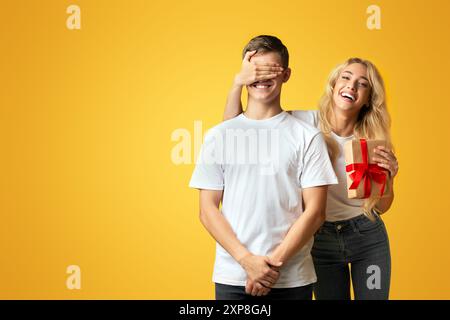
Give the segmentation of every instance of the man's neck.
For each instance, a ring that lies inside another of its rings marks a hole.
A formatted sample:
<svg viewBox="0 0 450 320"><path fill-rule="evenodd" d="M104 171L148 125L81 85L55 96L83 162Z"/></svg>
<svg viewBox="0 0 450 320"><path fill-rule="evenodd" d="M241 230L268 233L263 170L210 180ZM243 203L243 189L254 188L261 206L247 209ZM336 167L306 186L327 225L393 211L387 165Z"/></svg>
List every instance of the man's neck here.
<svg viewBox="0 0 450 320"><path fill-rule="evenodd" d="M278 99L270 103L265 103L258 101L253 100L249 98L248 104L245 113L244 111L245 116L251 119L256 120L262 120L270 118L282 112L283 110L280 104L280 100Z"/></svg>
<svg viewBox="0 0 450 320"><path fill-rule="evenodd" d="M342 137L347 137L353 135L355 125L357 121L357 116L359 115L340 110L336 107L334 110L334 116L332 116L331 121L333 132Z"/></svg>

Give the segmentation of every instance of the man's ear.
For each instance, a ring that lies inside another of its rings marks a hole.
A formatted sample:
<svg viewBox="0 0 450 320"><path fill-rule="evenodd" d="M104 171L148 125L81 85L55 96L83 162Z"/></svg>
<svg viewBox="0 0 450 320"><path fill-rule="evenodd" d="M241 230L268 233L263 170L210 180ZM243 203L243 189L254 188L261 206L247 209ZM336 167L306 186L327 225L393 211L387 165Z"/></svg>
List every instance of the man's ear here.
<svg viewBox="0 0 450 320"><path fill-rule="evenodd" d="M291 69L289 68L287 68L283 74L283 83L287 82L289 80L291 73Z"/></svg>

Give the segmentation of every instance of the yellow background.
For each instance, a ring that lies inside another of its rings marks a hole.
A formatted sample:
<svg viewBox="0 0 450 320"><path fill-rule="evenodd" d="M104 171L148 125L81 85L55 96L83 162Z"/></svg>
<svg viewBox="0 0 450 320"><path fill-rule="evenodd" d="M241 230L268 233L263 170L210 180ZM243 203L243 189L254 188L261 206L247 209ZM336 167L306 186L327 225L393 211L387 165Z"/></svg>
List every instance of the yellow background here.
<svg viewBox="0 0 450 320"><path fill-rule="evenodd" d="M400 171L395 184L396 201L385 217L392 249L392 276L391 299L450 299L450 293L450 204L448 195L450 176L449 128L450 104L448 79L450 50L449 39L450 1L357 0L331 1L123 1L101 0L45 1L1 1L0 16L1 70L0 109L0 218L0 298L73 299L121 298L130 299L210 299L214 297L211 278L214 256L214 242L198 221L198 192L187 187L194 165L175 165L171 160L171 150L177 143L170 140L173 130L184 127L193 133L194 120L202 120L204 130L220 122L227 92L240 65L241 50L250 38L259 34L272 34L281 38L290 50L292 77L284 88L282 103L286 109L315 108L329 72L338 63L351 56L359 56L373 61L379 68L386 82L389 109L393 120L392 133L400 164ZM82 290L66 289L66 267L73 264L80 266ZM71 3L81 7L81 30L66 29L67 8ZM381 30L368 30L366 8L373 3L381 7Z"/></svg>

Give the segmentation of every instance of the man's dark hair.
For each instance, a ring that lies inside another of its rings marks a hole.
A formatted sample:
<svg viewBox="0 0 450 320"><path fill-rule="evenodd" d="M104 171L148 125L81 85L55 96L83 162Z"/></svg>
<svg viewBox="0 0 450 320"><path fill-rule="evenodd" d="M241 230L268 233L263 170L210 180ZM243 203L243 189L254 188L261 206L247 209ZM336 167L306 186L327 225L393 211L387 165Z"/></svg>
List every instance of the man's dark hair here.
<svg viewBox="0 0 450 320"><path fill-rule="evenodd" d="M285 45L281 41L281 40L274 36L266 35L260 35L250 40L248 44L244 48L242 57L244 58L246 52L251 51L256 51L261 53L268 52L275 52L279 54L281 58L282 62L282 67L287 68L289 64L289 54L287 49Z"/></svg>

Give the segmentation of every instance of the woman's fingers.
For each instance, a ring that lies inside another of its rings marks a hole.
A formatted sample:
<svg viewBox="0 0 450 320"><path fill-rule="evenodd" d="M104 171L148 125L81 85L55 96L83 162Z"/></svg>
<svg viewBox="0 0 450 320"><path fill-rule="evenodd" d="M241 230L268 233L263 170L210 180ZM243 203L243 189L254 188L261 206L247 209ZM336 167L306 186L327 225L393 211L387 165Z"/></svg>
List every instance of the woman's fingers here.
<svg viewBox="0 0 450 320"><path fill-rule="evenodd" d="M387 163L389 163L389 160L385 159L386 158L373 157L372 159L374 162L386 164Z"/></svg>
<svg viewBox="0 0 450 320"><path fill-rule="evenodd" d="M378 155L387 159L392 160L393 160L393 157L387 152L383 150L378 149L374 152Z"/></svg>
<svg viewBox="0 0 450 320"><path fill-rule="evenodd" d="M277 71L265 70L261 70L259 71L255 71L256 76L257 75L261 75L276 74L280 74L283 72L281 71Z"/></svg>
<svg viewBox="0 0 450 320"><path fill-rule="evenodd" d="M265 71L280 72L284 71L284 68L280 67L281 66L267 65L260 65L256 64L255 66L255 70L258 71Z"/></svg>
<svg viewBox="0 0 450 320"><path fill-rule="evenodd" d="M383 146L379 146L374 149L374 151L377 156L373 157L373 161L377 162L379 166L389 170L390 172L392 177L396 175L398 171L398 161L394 153L389 149Z"/></svg>
<svg viewBox="0 0 450 320"><path fill-rule="evenodd" d="M256 54L257 51L255 50L251 51L248 51L246 52L244 57L244 61L250 62L251 58L254 54Z"/></svg>
<svg viewBox="0 0 450 320"><path fill-rule="evenodd" d="M267 80L275 78L280 74L275 74L271 73L273 74L261 75L259 75L256 77L256 81L254 82L258 81Z"/></svg>
<svg viewBox="0 0 450 320"><path fill-rule="evenodd" d="M384 156L394 161L398 161L397 160L393 152L387 148L383 146L379 146L373 150L378 154Z"/></svg>
<svg viewBox="0 0 450 320"><path fill-rule="evenodd" d="M275 78L281 74L282 72L263 71L262 71L258 71L257 73L256 71L256 78L255 76L256 81L266 80Z"/></svg>

